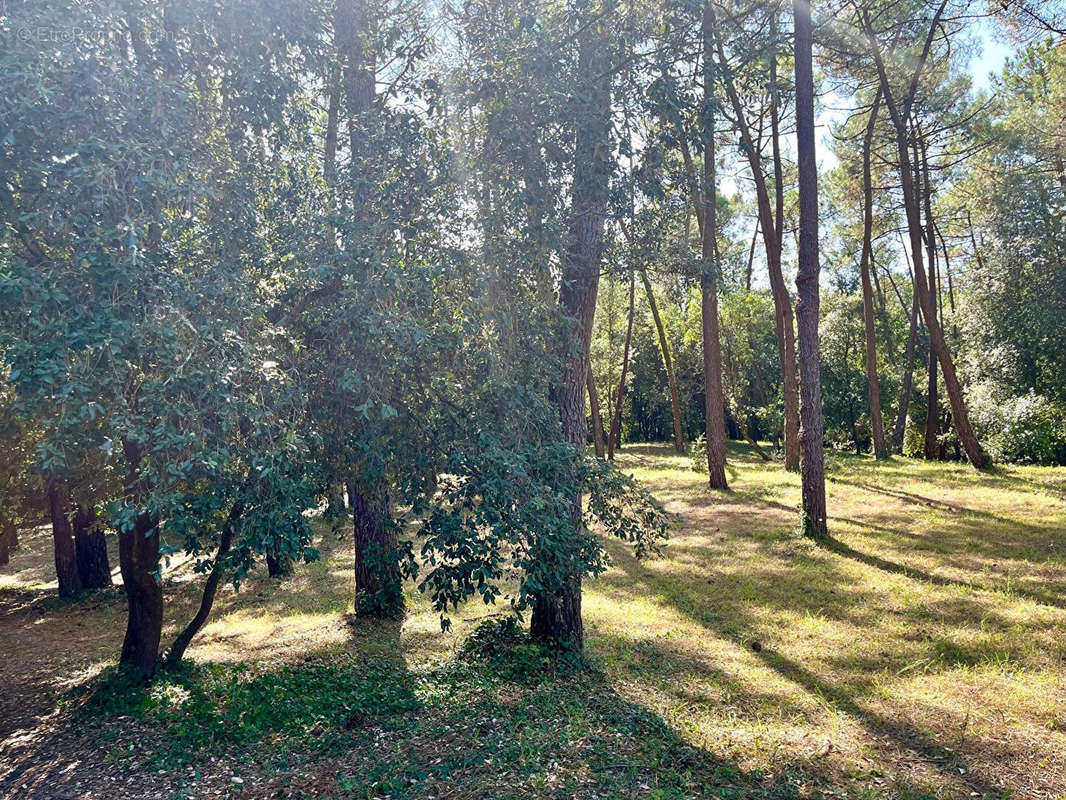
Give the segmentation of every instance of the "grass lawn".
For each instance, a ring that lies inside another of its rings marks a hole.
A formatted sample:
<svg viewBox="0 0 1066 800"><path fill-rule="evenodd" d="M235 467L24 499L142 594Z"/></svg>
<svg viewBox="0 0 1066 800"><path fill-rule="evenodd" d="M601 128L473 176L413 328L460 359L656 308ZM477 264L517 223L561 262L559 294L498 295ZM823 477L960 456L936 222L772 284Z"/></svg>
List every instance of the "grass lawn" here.
<svg viewBox="0 0 1066 800"><path fill-rule="evenodd" d="M831 541L817 546L798 537L798 478L738 447L730 451L730 493L710 492L687 458L664 445L628 446L618 464L647 482L678 520L663 558L640 562L611 541L612 569L584 590L588 669L550 671L530 648L519 647L506 663L473 664L455 655L464 640L494 609L474 604L459 610L451 633L441 634L437 616L410 587L410 615L400 624L349 623L352 553L344 534L321 530L321 559L280 583L261 575L220 595L212 621L188 651L194 665L148 690L120 692L105 676L121 644L125 605L118 589L71 604L56 601L48 529L24 533L22 546L0 572L0 797L138 797L683 798L1066 798L1066 469L1011 467L980 474L964 466L831 455L828 478ZM172 562L166 570L168 641L199 599L187 564Z"/></svg>

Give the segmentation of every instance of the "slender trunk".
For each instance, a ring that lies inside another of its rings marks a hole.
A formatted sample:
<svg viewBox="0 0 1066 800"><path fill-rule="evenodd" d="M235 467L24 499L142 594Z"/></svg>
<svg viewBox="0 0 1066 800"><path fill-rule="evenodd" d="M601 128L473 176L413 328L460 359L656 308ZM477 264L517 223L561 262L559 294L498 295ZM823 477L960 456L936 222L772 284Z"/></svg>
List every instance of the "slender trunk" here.
<svg viewBox="0 0 1066 800"><path fill-rule="evenodd" d="M787 470L798 470L800 458L799 429L799 389L796 357L795 326L791 299L781 270L781 241L776 232L777 228L759 152L744 115L744 107L728 70L722 73L727 94L740 130L741 142L751 170L756 190L757 207L762 230L772 294L775 308L775 327L781 363L784 406L784 465ZM721 38L717 36L715 43L720 65L727 63ZM710 13L714 31L718 28L712 7Z"/></svg>
<svg viewBox="0 0 1066 800"><path fill-rule="evenodd" d="M232 507L229 515L220 533L219 547L203 591L199 607L194 617L177 636L167 654L166 661L167 665L173 667L180 663L191 641L207 622L214 602L219 584L226 575L225 557L231 549L235 526L243 513L244 504L238 500Z"/></svg>
<svg viewBox="0 0 1066 800"><path fill-rule="evenodd" d="M323 170L326 183L332 199L333 190L336 184L336 160L338 141L338 129L340 98L340 78L336 70L332 69L329 76L330 84L328 94L328 101L327 118L324 139L324 147Z"/></svg>
<svg viewBox="0 0 1066 800"><path fill-rule="evenodd" d="M784 172L780 141L780 99L777 75L778 19L778 9L773 7L770 25L770 40L771 46L769 55L770 93L771 151L774 179L774 213L776 246L778 250L778 259L780 263L783 237L784 193Z"/></svg>
<svg viewBox="0 0 1066 800"><path fill-rule="evenodd" d="M922 255L922 232L916 200L917 196L912 176L906 127L917 86L940 19L948 1L942 0L931 22L929 33L921 56L915 69L901 108L895 103L879 45L866 9L860 9L860 15L869 40L878 71L882 91L895 129L903 196L914 266L914 277L919 303L944 379L944 384L949 398L954 425L971 464L977 468L984 468L991 462L982 450L970 423L968 411L952 358L936 313Z"/></svg>
<svg viewBox="0 0 1066 800"><path fill-rule="evenodd" d="M368 126L367 116L372 106L375 94L375 77L373 72L371 55L367 50L367 39L370 28L366 0L341 0L337 3L335 22L336 35L341 61L344 65L342 77L344 97L347 105L348 136L353 179L362 180L365 172L363 162Z"/></svg>
<svg viewBox="0 0 1066 800"><path fill-rule="evenodd" d="M685 453L685 446L682 431L679 396L669 345L665 330L654 295L653 288L646 271L641 269L640 274L647 296L658 338L668 382L671 400L673 420L674 450L679 453Z"/></svg>
<svg viewBox="0 0 1066 800"><path fill-rule="evenodd" d="M703 129L704 152L702 198L703 204L701 294L702 335L703 343L703 368L705 388L705 430L709 484L712 489L727 490L725 442L726 438L722 381L722 366L717 294L718 288L716 189L713 103L714 99L713 54L713 32L708 0L704 10L703 25L704 90Z"/></svg>
<svg viewBox="0 0 1066 800"><path fill-rule="evenodd" d="M613 460L616 450L621 450L620 433L621 420L627 388L626 384L634 319L635 293L635 276L631 271L630 278L628 319L623 354L623 358L620 376L608 439L608 459Z"/></svg>
<svg viewBox="0 0 1066 800"><path fill-rule="evenodd" d="M760 231L760 222L757 216L751 244L749 250L745 274L745 291L751 291L751 287L753 271L753 264L755 248L759 239Z"/></svg>
<svg viewBox="0 0 1066 800"><path fill-rule="evenodd" d="M771 153L774 175L774 247L776 251L771 277L772 291L775 282L774 273L779 287L775 292L775 307L779 298L787 307L782 317L783 337L779 337L779 347L784 344L792 361L790 370L792 386L787 374L784 379L785 409L785 468L791 470L798 470L800 456L799 405L793 332L792 304L785 285L781 268L783 242L784 206L784 172L780 141L780 98L777 77L777 13L775 9L771 22L770 86Z"/></svg>
<svg viewBox="0 0 1066 800"><path fill-rule="evenodd" d="M111 572L108 557L106 538L93 507L79 504L75 509L73 520L73 529L78 570L83 587L87 589L97 589L111 586Z"/></svg>
<svg viewBox="0 0 1066 800"><path fill-rule="evenodd" d="M388 493L381 487L370 487L353 480L348 483L348 500L353 518L355 553L355 598L354 605L357 616L381 618L395 618L403 615L404 604L396 538L389 519Z"/></svg>
<svg viewBox="0 0 1066 800"><path fill-rule="evenodd" d="M160 553L160 539L157 519L144 509L147 492L145 480L140 474L141 453L139 445L127 439L124 443L124 451L128 469L125 486L126 502L139 510L129 528L119 530L119 549L120 565L128 606L128 620L119 663L120 671L148 680L156 670L162 628L163 600L161 585L157 579Z"/></svg>
<svg viewBox="0 0 1066 800"><path fill-rule="evenodd" d="M916 347L919 307L916 289L912 297L912 307L910 312L908 334L904 356L904 370L899 401L892 439L892 451L898 454L902 452L906 424L913 385L914 358Z"/></svg>
<svg viewBox="0 0 1066 800"><path fill-rule="evenodd" d="M66 598L77 597L82 591L83 587L77 561L75 540L70 518L73 508L66 485L62 480L52 479L48 485L48 496L53 536L54 559L58 581L59 596Z"/></svg>
<svg viewBox="0 0 1066 800"><path fill-rule="evenodd" d="M558 403L564 438L578 450L574 458L580 457L587 436L584 400L600 267L611 164L606 154L611 153L611 83L608 41L603 31L590 23L582 26L578 35L578 74L585 80L578 93L586 100L576 108L576 131L570 224L559 297L562 314L574 323L567 326L558 348L562 358L562 375L553 393ZM558 584L535 595L530 630L534 639L554 647L580 651L583 647L583 623L581 613L581 574L560 575ZM573 473L559 476L570 499L570 521L576 537L582 529L582 489L579 464L575 461Z"/></svg>
<svg viewBox="0 0 1066 800"><path fill-rule="evenodd" d="M931 199L931 189L926 149L920 128L916 124L914 133L915 185L920 194L925 219L924 234L930 279L934 288L931 294L931 300L934 311L939 317L937 285L937 267ZM925 425L923 454L926 460L935 460L937 455L940 414L938 404L937 371L937 356L934 348L930 346L927 361L927 405Z"/></svg>
<svg viewBox="0 0 1066 800"><path fill-rule="evenodd" d="M799 228L796 319L799 344L801 440L801 487L804 531L808 536L823 537L827 535L827 519L823 443L824 429L820 377L820 357L818 335L819 293L818 212L818 194L815 143L811 8L807 0L793 0L794 27L797 149L799 206Z"/></svg>
<svg viewBox="0 0 1066 800"><path fill-rule="evenodd" d="M10 552L13 548L17 533L17 528L15 522L10 520L2 520L0 523L0 567L9 564Z"/></svg>
<svg viewBox="0 0 1066 800"><path fill-rule="evenodd" d="M598 458L605 458L606 453L605 436L602 421L597 390L594 376L590 365L587 380L587 386L589 397L591 419L593 427L595 453Z"/></svg>
<svg viewBox="0 0 1066 800"><path fill-rule="evenodd" d="M771 458L751 435L743 414L739 409L734 409L734 413L733 417L746 443L750 445L760 457L764 461L770 461Z"/></svg>
<svg viewBox="0 0 1066 800"><path fill-rule="evenodd" d="M870 273L872 242L873 202L871 171L871 148L881 96L878 91L871 111L863 142L863 238L860 265L863 299L866 369L869 397L871 428L875 458L882 459L888 457L883 428L879 381L877 366L876 338L874 320L873 294Z"/></svg>

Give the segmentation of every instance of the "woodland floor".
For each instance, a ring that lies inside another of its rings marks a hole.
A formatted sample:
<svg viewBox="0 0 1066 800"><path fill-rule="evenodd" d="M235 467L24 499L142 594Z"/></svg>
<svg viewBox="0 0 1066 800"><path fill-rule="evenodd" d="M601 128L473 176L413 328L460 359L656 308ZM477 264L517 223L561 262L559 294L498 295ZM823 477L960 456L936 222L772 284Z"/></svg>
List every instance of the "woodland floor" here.
<svg viewBox="0 0 1066 800"><path fill-rule="evenodd" d="M828 487L832 541L818 546L797 536L798 478L739 449L731 451L731 493L711 493L687 458L657 445L628 447L619 463L649 483L678 520L664 558L637 563L621 545L609 544L615 566L585 587L588 670L554 676L522 662L510 674L456 660L456 646L491 609L472 605L458 611L452 632L441 634L437 616L411 586L409 615L402 624L350 625L351 551L346 538L321 529L321 559L280 583L258 575L221 595L212 621L189 651L195 666L145 691L119 692L105 678L121 644L125 601L117 588L71 604L56 600L47 529L25 532L9 566L0 569L0 797L140 797L681 798L1066 798L1066 469L1006 468L985 475L962 466L832 455ZM172 563L166 571L168 639L196 602L188 564Z"/></svg>

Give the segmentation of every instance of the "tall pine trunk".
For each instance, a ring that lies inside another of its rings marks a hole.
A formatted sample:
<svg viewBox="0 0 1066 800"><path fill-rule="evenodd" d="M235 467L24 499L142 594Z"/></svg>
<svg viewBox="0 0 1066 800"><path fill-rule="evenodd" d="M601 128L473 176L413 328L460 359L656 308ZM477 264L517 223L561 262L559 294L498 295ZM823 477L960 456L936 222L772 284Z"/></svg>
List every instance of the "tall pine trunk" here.
<svg viewBox="0 0 1066 800"><path fill-rule="evenodd" d="M620 436L621 421L627 389L626 385L633 327L635 304L635 276L631 271L630 278L628 317L623 353L623 358L618 387L607 444L608 450L608 459L613 460L615 452L621 447Z"/></svg>
<svg viewBox="0 0 1066 800"><path fill-rule="evenodd" d="M682 430L680 410L679 394L668 340L655 297L652 285L646 271L641 269L640 274L645 289L656 330L667 378L671 401L674 443L675 451L679 453L685 453L685 445Z"/></svg>
<svg viewBox="0 0 1066 800"><path fill-rule="evenodd" d="M938 309L937 272L937 261L935 241L935 227L932 213L931 186L927 152L920 127L915 126L915 170L916 186L920 187L925 219L925 233L926 255L932 287L931 299L934 312L940 319L940 309ZM926 460L937 459L939 425L940 419L938 399L937 356L934 348L930 346L927 363L927 409L925 426L923 454ZM921 167L921 181L919 182L919 163Z"/></svg>
<svg viewBox="0 0 1066 800"><path fill-rule="evenodd" d="M910 311L908 333L904 355L904 370L892 441L892 451L898 454L902 453L907 419L913 388L913 378L915 354L917 342L917 327L919 311L917 290L912 288L912 307Z"/></svg>
<svg viewBox="0 0 1066 800"><path fill-rule="evenodd" d="M590 408L590 413L593 430L595 454L599 458L605 458L606 454L605 434L603 427L595 378L590 364L587 380Z"/></svg>
<svg viewBox="0 0 1066 800"><path fill-rule="evenodd" d="M790 471L798 469L800 460L799 425L799 386L796 355L795 323L791 299L784 279L781 265L782 249L762 162L761 155L754 145L755 139L746 120L744 106L728 70L723 73L724 84L739 130L741 141L755 185L760 228L762 232L775 311L775 326L781 366L784 407L784 467ZM719 63L726 63L725 51L719 36L714 36ZM710 12L712 33L718 29L712 5Z"/></svg>
<svg viewBox="0 0 1066 800"><path fill-rule="evenodd" d="M878 91L871 110L863 142L863 236L860 266L862 287L865 337L865 357L874 458L883 459L888 456L883 427L879 380L877 365L877 355L871 270L873 203L871 168L871 152L874 133L881 97Z"/></svg>
<svg viewBox="0 0 1066 800"><path fill-rule="evenodd" d="M914 281L920 308L943 375L945 388L951 405L952 418L960 440L972 465L979 469L987 466L990 462L980 445L973 430L953 359L948 348L936 311L922 253L923 241L917 191L913 177L908 144L907 123L921 74L947 2L943 0L932 19L923 50L901 104L896 103L877 39L867 11L860 8L860 18L868 38L877 68L882 92L895 130L902 190L914 270Z"/></svg>
<svg viewBox="0 0 1066 800"><path fill-rule="evenodd" d="M702 197L703 205L701 284L701 304L705 398L705 431L709 484L711 488L723 490L728 488L726 473L724 399L722 383L722 366L717 294L718 290L717 227L715 174L713 40L712 16L709 11L710 0L704 6L703 25L703 88L704 92L703 129L704 152Z"/></svg>
<svg viewBox="0 0 1066 800"><path fill-rule="evenodd" d="M801 484L803 523L805 534L821 538L827 535L827 525L823 441L824 430L820 378L820 357L818 336L819 308L818 195L815 143L811 8L807 0L794 0L796 116L799 206L799 232L796 315L799 344L801 440Z"/></svg>
<svg viewBox="0 0 1066 800"><path fill-rule="evenodd" d="M577 105L576 134L570 223L559 298L562 313L572 321L559 345L563 371L554 393L559 408L564 437L576 448L575 459L583 452L587 435L584 400L602 251L610 172L611 83L608 40L604 29L585 20L578 35L578 75L583 80L578 93L584 102ZM580 574L561 575L559 585L535 595L530 634L538 641L556 647L579 650L583 647ZM560 476L570 499L570 520L576 536L582 528L582 489L579 464L575 462L572 474Z"/></svg>

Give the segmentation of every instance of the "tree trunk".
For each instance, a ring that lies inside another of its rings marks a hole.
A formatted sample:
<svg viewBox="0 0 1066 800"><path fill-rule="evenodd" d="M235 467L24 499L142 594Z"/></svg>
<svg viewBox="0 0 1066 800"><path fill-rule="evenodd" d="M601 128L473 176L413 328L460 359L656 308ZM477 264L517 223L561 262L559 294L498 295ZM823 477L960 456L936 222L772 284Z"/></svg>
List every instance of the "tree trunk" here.
<svg viewBox="0 0 1066 800"><path fill-rule="evenodd" d="M871 111L863 142L863 237L860 265L863 299L866 371L874 455L877 460L888 457L883 428L879 381L877 366L876 336L874 320L873 294L870 274L871 266L873 211L873 199L871 169L871 149L881 96L878 91Z"/></svg>
<svg viewBox="0 0 1066 800"><path fill-rule="evenodd" d="M348 499L353 518L355 553L355 611L357 616L379 618L395 618L404 614L404 602L395 535L389 523L388 493L383 487L368 487L353 480L348 483Z"/></svg>
<svg viewBox="0 0 1066 800"><path fill-rule="evenodd" d="M653 288L646 271L641 269L640 274L647 296L656 329L668 381L672 408L674 445L676 453L685 453L685 444L682 431L679 396L669 345L665 330L654 295Z"/></svg>
<svg viewBox="0 0 1066 800"><path fill-rule="evenodd" d="M723 73L723 80L741 136L741 143L746 155L755 185L760 224L762 230L772 294L775 308L775 325L781 365L784 406L784 466L789 471L798 470L800 459L799 426L799 388L796 358L795 326L791 299L781 270L781 245L759 152L754 145L754 139L744 116L744 107L728 70ZM720 36L715 41L719 63L727 63ZM712 30L718 30L713 7L710 11Z"/></svg>
<svg viewBox="0 0 1066 800"><path fill-rule="evenodd" d="M634 317L635 293L635 275L631 272L630 279L628 320L624 346L622 366L607 445L608 449L608 459L613 460L616 450L621 450L620 433L620 427L627 387L626 382L628 369Z"/></svg>
<svg viewBox="0 0 1066 800"><path fill-rule="evenodd" d="M375 94L375 77L373 71L371 57L366 48L366 41L370 28L366 0L339 0L335 12L336 39L343 68L342 75L344 97L347 105L349 147L352 160L352 174L354 179L360 180L365 172L362 162L367 138L368 122L365 118L372 106Z"/></svg>
<svg viewBox="0 0 1066 800"><path fill-rule="evenodd" d="M820 380L820 357L818 335L819 293L818 212L818 194L815 144L811 9L807 0L794 0L796 116L799 207L799 229L796 318L799 343L801 442L801 485L804 533L819 538L827 535L827 519L823 443L824 429Z"/></svg>
<svg viewBox="0 0 1066 800"><path fill-rule="evenodd" d="M87 589L105 588L112 585L106 538L94 508L80 504L76 507L73 519L73 530L78 570L83 587Z"/></svg>
<svg viewBox="0 0 1066 800"><path fill-rule="evenodd" d="M926 256L929 266L930 279L934 288L931 295L932 306L939 319L937 284L937 274L936 251L934 235L935 229L932 215L931 190L927 153L922 137L921 128L915 127L915 183L921 193L925 218L925 232ZM933 460L937 457L940 414L938 404L937 369L937 358L934 348L930 346L927 363L927 407L923 451L926 460ZM919 181L919 164L921 168L922 181Z"/></svg>
<svg viewBox="0 0 1066 800"><path fill-rule="evenodd" d="M763 461L770 461L771 458L751 435L743 414L738 409L734 409L734 419L741 434L744 439L755 451Z"/></svg>
<svg viewBox="0 0 1066 800"><path fill-rule="evenodd" d="M585 101L577 106L575 152L570 224L559 297L561 311L572 321L558 345L562 361L561 379L554 393L559 406L564 438L576 448L575 459L582 453L587 435L584 406L585 388L597 294L610 173L611 85L609 43L603 30L592 24L583 24L578 35L578 74L585 80L578 93ZM558 587L543 591L535 596L530 631L534 639L553 647L580 651L583 646L583 623L581 615L581 574L562 575ZM578 463L572 474L559 476L571 498L570 519L576 536L582 529L582 488Z"/></svg>
<svg viewBox="0 0 1066 800"><path fill-rule="evenodd" d="M199 607L195 616L177 636L167 654L166 661L167 665L173 667L181 662L188 647L192 640L205 624L210 614L217 592L218 587L225 574L224 558L231 549L235 525L243 513L244 504L238 501L232 506L231 511L221 531L219 547L210 573L205 584Z"/></svg>
<svg viewBox="0 0 1066 800"><path fill-rule="evenodd" d="M274 547L269 547L266 552L266 558L268 569L268 576L272 578L282 578L289 577L293 572L293 563L291 558L285 553Z"/></svg>
<svg viewBox="0 0 1066 800"><path fill-rule="evenodd" d="M906 126L921 73L948 0L942 0L931 22L929 33L921 56L915 69L902 106L897 106L891 92L891 86L877 40L866 9L861 9L860 15L869 40L878 71L882 92L895 129L903 196L914 267L914 278L920 308L944 377L944 383L949 399L955 428L971 463L976 468L984 468L990 463L973 431L953 360L950 353L932 301L932 294L924 266L922 252L922 234L916 192L912 175Z"/></svg>
<svg viewBox="0 0 1066 800"><path fill-rule="evenodd" d="M712 489L724 490L728 488L726 473L724 398L722 383L722 366L717 294L718 290L717 228L715 170L714 120L713 30L708 0L703 15L704 90L703 129L704 150L702 199L703 203L701 293L702 338L703 342L703 368L705 388L705 431L709 484Z"/></svg>
<svg viewBox="0 0 1066 800"><path fill-rule="evenodd" d="M119 662L120 671L148 680L153 675L157 664L163 617L163 599L161 587L157 577L159 567L160 541L157 519L143 509L148 491L144 479L139 473L141 457L139 445L127 439L123 446L128 469L125 491L127 503L141 509L130 527L119 531L119 548L120 568L127 598L128 612L127 626Z"/></svg>
<svg viewBox="0 0 1066 800"><path fill-rule="evenodd" d="M0 523L0 567L9 564L10 553L17 539L17 527L15 522L10 520L2 520Z"/></svg>
<svg viewBox="0 0 1066 800"><path fill-rule="evenodd" d="M587 386L589 397L591 419L593 427L595 455L600 458L605 458L606 454L605 434L603 427L594 375L590 365L587 380Z"/></svg>
<svg viewBox="0 0 1066 800"><path fill-rule="evenodd" d="M70 598L75 597L81 593L83 589L78 564L73 529L70 519L73 508L65 482L53 478L48 484L48 497L53 536L54 559L58 581L59 597Z"/></svg>
<svg viewBox="0 0 1066 800"><path fill-rule="evenodd" d="M913 385L914 360L917 336L917 323L919 311L917 292L914 288L912 299L908 333L904 356L904 371L892 440L892 451L898 454L902 452L906 424Z"/></svg>

